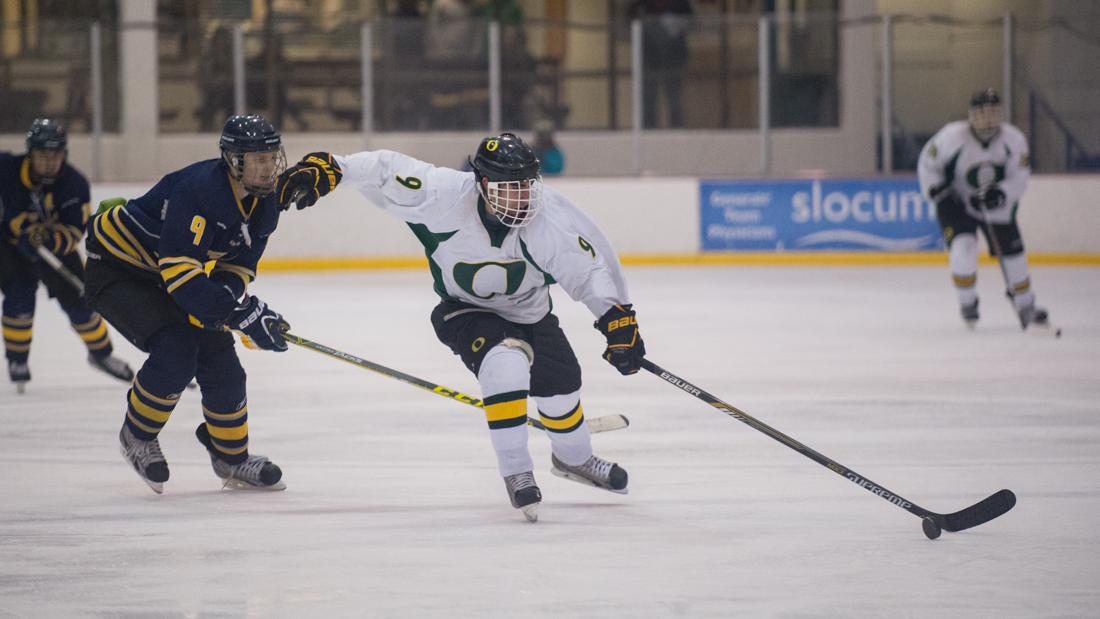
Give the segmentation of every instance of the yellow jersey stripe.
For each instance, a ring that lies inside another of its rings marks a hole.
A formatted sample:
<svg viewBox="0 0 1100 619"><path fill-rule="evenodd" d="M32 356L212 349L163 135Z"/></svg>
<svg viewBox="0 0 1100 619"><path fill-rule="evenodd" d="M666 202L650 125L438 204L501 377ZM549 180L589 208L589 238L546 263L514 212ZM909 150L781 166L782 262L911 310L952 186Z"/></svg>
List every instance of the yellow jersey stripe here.
<svg viewBox="0 0 1100 619"><path fill-rule="evenodd" d="M143 270L150 271L154 270L151 266L143 263L139 258L127 254L124 248L117 246L112 233L117 236L117 232L113 232L110 224L105 215L96 218L93 222L93 230L98 241L113 255L122 261L137 267Z"/></svg>
<svg viewBox="0 0 1100 619"><path fill-rule="evenodd" d="M583 417L583 407L578 405L574 412L562 419L553 419L539 413L541 420L544 426L551 429L560 430L568 429L578 424Z"/></svg>
<svg viewBox="0 0 1100 619"><path fill-rule="evenodd" d="M73 328L78 331L86 331L95 328L96 326L102 319L99 315L93 315L93 318L88 321L84 323L72 323Z"/></svg>
<svg viewBox="0 0 1100 619"><path fill-rule="evenodd" d="M203 275L205 273L200 269L196 269L188 274L181 277L176 280L172 284L167 286L167 292L170 293L191 279L199 275Z"/></svg>
<svg viewBox="0 0 1100 619"><path fill-rule="evenodd" d="M129 397L130 406L137 412L143 416L153 421L161 423L166 423L173 411L164 411L156 409L142 402L135 393L131 390Z"/></svg>
<svg viewBox="0 0 1100 619"><path fill-rule="evenodd" d="M106 338L107 334L107 322L101 322L98 329L86 332L78 332L80 339L86 342L94 342L102 338Z"/></svg>
<svg viewBox="0 0 1100 619"><path fill-rule="evenodd" d="M485 410L487 421L491 422L526 417L527 397L521 399L489 405L485 406Z"/></svg>
<svg viewBox="0 0 1100 619"><path fill-rule="evenodd" d="M162 267L166 264L171 263L187 263L201 268L204 265L199 260L186 256L173 256L169 257L163 257L158 260L157 264Z"/></svg>
<svg viewBox="0 0 1100 619"><path fill-rule="evenodd" d="M32 340L33 329L30 328L20 329L8 327L4 327L2 330L4 340L19 342L28 342Z"/></svg>
<svg viewBox="0 0 1100 619"><path fill-rule="evenodd" d="M141 259L149 265L153 265L155 261L152 256L148 253L137 239L121 221L121 212L123 207L119 206L111 210L108 214L112 217L113 222L130 243L136 248L140 255Z"/></svg>
<svg viewBox="0 0 1100 619"><path fill-rule="evenodd" d="M160 428L154 428L142 423L139 419L135 418L133 414L129 411L127 411L127 417L129 421L144 431L155 435L160 432Z"/></svg>
<svg viewBox="0 0 1100 619"><path fill-rule="evenodd" d="M3 325L13 327L31 327L33 324L33 317L27 318L21 318L6 316L4 316L0 321Z"/></svg>
<svg viewBox="0 0 1100 619"><path fill-rule="evenodd" d="M237 411L229 413L216 413L203 406L202 408L204 416L217 420L224 421L230 421L238 419L244 416L247 412L247 406L243 407Z"/></svg>
<svg viewBox="0 0 1100 619"><path fill-rule="evenodd" d="M176 264L172 266L167 266L161 265L160 272L162 279L166 282L186 272L201 268L184 262L183 264Z"/></svg>
<svg viewBox="0 0 1100 619"><path fill-rule="evenodd" d="M89 332L77 332L82 340L90 343L107 336L107 327L105 323L101 322L99 327Z"/></svg>
<svg viewBox="0 0 1100 619"><path fill-rule="evenodd" d="M212 438L225 441L231 441L245 439L248 435L247 422L239 426L229 428L216 426L208 423L206 426Z"/></svg>
<svg viewBox="0 0 1100 619"><path fill-rule="evenodd" d="M139 381L135 378L133 383L135 388L139 391L144 398L164 406L175 406L178 400L167 399L156 396L150 393L141 385Z"/></svg>
<svg viewBox="0 0 1100 619"><path fill-rule="evenodd" d="M110 340L105 336L102 341L96 343L90 342L85 345L90 351L99 350L105 348L111 344Z"/></svg>
<svg viewBox="0 0 1100 619"><path fill-rule="evenodd" d="M215 263L214 270L223 270L238 273L252 277L255 277L255 272L245 267L229 263L219 263Z"/></svg>

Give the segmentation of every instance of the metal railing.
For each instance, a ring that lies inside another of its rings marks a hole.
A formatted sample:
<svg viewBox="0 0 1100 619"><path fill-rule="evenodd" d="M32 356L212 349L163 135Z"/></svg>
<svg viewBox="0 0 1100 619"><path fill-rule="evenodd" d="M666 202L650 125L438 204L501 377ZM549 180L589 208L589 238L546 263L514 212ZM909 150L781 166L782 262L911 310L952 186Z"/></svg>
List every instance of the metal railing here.
<svg viewBox="0 0 1100 619"><path fill-rule="evenodd" d="M668 18L599 24L536 20L513 24L473 20L455 22L466 44L441 51L430 46L435 36L426 20L388 18L321 28L300 22L160 21L152 70L159 83L125 85L155 89L160 133L216 132L227 114L249 110L267 113L285 132L360 132L365 140L379 132L528 130L541 123L569 131L629 131L635 174L645 169L645 134L667 129L753 131L759 135L757 174L768 175L773 170L773 139L776 128L841 127L840 101L868 97L878 101L877 118L856 119L876 127L881 172L890 173L911 163L893 160L899 141L911 148L948 121L964 116L968 92L999 82L1008 118L1026 122L1033 139L1044 119L1064 138L1066 161L1041 160L1051 171L1092 165L1088 141L1059 111L1059 100L1038 95L1055 87L1033 83L1040 71L1027 66L1029 55L1020 51L1041 36L1055 39L1069 26L1063 23L1021 24L1011 16L983 21L889 15L844 20L834 13L802 16L725 16L719 19L672 18L673 42L655 48L655 28L670 28ZM36 115L58 116L75 132L93 135L93 176L98 179L103 134L122 131L120 40L127 33L116 24L66 24L43 28L50 40L32 53L0 56L0 91L8 107L0 132L20 134ZM873 28L877 83L867 90L843 90L840 47L844 34ZM1027 112L1022 117L1013 95L1013 84L1027 86ZM671 45L687 56L671 63L659 50Z"/></svg>

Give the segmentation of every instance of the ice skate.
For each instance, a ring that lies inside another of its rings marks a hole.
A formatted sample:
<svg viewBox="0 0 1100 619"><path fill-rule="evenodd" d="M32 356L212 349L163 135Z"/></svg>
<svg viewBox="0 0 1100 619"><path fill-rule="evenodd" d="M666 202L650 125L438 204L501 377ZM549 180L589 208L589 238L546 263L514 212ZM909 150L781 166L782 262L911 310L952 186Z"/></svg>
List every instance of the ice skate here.
<svg viewBox="0 0 1100 619"><path fill-rule="evenodd" d="M978 302L976 298L972 304L962 305L960 307L960 314L966 325L970 329L974 329L979 319Z"/></svg>
<svg viewBox="0 0 1100 619"><path fill-rule="evenodd" d="M138 439L124 423L120 433L120 450L123 456L131 465L138 474L150 487L155 492L159 494L163 493L163 485L169 478L169 470L157 438L147 441Z"/></svg>
<svg viewBox="0 0 1100 619"><path fill-rule="evenodd" d="M606 461L594 455L582 464L577 466L570 466L565 464L552 454L552 473L557 476L584 484L593 486L617 493L627 494L628 475L626 471L617 464Z"/></svg>
<svg viewBox="0 0 1100 619"><path fill-rule="evenodd" d="M526 519L530 522L536 522L538 517L537 511L541 498L541 492L535 482L533 472L526 472L504 477L504 481L512 506L522 511Z"/></svg>
<svg viewBox="0 0 1100 619"><path fill-rule="evenodd" d="M1049 316L1047 310L1035 304L1033 295L1028 295L1031 297L1028 302L1021 303L1019 298L1014 298L1010 293L1009 298L1013 301L1022 330L1026 330L1029 326L1044 327L1049 327Z"/></svg>
<svg viewBox="0 0 1100 619"><path fill-rule="evenodd" d="M278 491L286 488L285 483L281 481L282 474L281 469L266 457L257 455L249 455L245 461L235 464L226 462L218 457L212 444L206 424L202 422L196 430L196 437L207 448L215 474L223 481L223 488Z"/></svg>
<svg viewBox="0 0 1100 619"><path fill-rule="evenodd" d="M1049 317L1047 309L1034 305L1018 310L1018 314L1022 327L1026 329L1029 326L1045 327L1049 326Z"/></svg>
<svg viewBox="0 0 1100 619"><path fill-rule="evenodd" d="M105 373L117 379L128 383L133 381L134 376L134 372L126 362L114 356L108 356L99 358L89 354L88 358L88 362L92 367Z"/></svg>
<svg viewBox="0 0 1100 619"><path fill-rule="evenodd" d="M31 377L28 362L9 361L8 366L9 377L11 381L15 386L17 393L21 394L25 393L26 383L30 381Z"/></svg>

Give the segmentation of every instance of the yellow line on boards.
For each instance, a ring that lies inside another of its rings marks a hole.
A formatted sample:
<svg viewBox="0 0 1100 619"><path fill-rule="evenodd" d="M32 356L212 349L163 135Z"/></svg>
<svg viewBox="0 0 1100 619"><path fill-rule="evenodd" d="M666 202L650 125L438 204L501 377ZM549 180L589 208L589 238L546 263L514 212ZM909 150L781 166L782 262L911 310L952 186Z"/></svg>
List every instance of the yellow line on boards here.
<svg viewBox="0 0 1100 619"><path fill-rule="evenodd" d="M766 266L870 266L947 265L947 254L938 252L716 252L693 254L628 254L621 256L622 264L630 266L699 266L715 265ZM422 257L332 257L328 258L264 258L259 267L264 272L362 270L402 270L427 268L427 260ZM1032 265L1082 266L1100 266L1100 254L1036 254L1027 256ZM982 264L996 264L992 258L984 255L981 259Z"/></svg>

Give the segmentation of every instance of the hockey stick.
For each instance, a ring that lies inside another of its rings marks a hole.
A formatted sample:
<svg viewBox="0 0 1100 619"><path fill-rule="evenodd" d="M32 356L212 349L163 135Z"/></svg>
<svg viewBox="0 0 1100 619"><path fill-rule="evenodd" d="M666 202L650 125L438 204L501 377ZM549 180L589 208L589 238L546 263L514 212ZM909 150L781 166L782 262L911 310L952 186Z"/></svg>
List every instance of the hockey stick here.
<svg viewBox="0 0 1100 619"><path fill-rule="evenodd" d="M38 244L35 249L40 258L45 262L63 279L68 283L73 286L80 296L84 296L84 285L82 281L68 269L64 265L58 257L43 246Z"/></svg>
<svg viewBox="0 0 1100 619"><path fill-rule="evenodd" d="M987 208L984 201L978 199L978 205L979 209L982 213L986 233L991 247L996 256L1006 288L1010 287L1009 277L1004 262L1004 256L1002 252ZM1062 333L1061 328L1050 328L1052 325L1046 324L1047 331L1053 333L1055 338L1060 338ZM1027 330L1029 325L1019 313L1018 318L1020 322L1022 330ZM1010 291L1008 294L1010 300L1012 300L1012 295ZM1031 331L1036 332L1033 328Z"/></svg>
<svg viewBox="0 0 1100 619"><path fill-rule="evenodd" d="M401 381L448 398L474 407L483 408L482 400L387 367L335 349L285 331L283 336L287 342L300 346ZM586 419L590 433L597 433L623 429L629 425L629 420L623 415L609 415ZM527 424L534 428L546 431L545 425L537 419L528 417Z"/></svg>
<svg viewBox="0 0 1100 619"><path fill-rule="evenodd" d="M942 529L951 532L957 532L977 526L998 517L1012 509L1016 502L1015 493L1005 488L974 504L951 514L939 514L923 508L762 422L651 362L643 359L640 366L680 389L796 451L878 496L922 519L922 528L929 539L938 538Z"/></svg>

